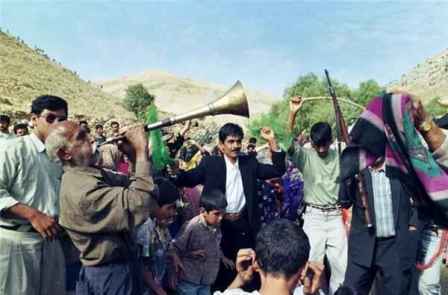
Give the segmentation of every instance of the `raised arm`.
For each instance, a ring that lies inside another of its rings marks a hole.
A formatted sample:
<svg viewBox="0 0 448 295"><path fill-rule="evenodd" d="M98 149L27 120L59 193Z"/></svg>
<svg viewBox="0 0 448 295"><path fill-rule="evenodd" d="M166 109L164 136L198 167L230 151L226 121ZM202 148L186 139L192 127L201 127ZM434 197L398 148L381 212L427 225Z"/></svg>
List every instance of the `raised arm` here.
<svg viewBox="0 0 448 295"><path fill-rule="evenodd" d="M288 130L291 134L293 132L296 120L296 115L303 105L303 98L300 96L295 96L291 98L289 102L289 110L290 108L288 119Z"/></svg>
<svg viewBox="0 0 448 295"><path fill-rule="evenodd" d="M268 142L271 152L272 161L273 165L270 165L258 163L257 170L257 176L262 179L268 179L273 178L280 177L286 172L285 154L278 146L273 130L267 127L263 127L261 130L260 135L262 138Z"/></svg>

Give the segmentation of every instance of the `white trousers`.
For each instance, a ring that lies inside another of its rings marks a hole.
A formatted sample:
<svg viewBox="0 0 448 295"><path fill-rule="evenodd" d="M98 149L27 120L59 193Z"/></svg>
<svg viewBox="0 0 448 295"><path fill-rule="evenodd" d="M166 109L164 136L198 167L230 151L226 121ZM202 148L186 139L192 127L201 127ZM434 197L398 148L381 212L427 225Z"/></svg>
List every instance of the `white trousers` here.
<svg viewBox="0 0 448 295"><path fill-rule="evenodd" d="M329 294L332 295L343 283L347 266L347 236L343 222L341 210L328 211L326 212L318 209L312 208L308 206L304 214L304 223L303 228L309 239L311 247L309 260L314 261L323 262L325 255L330 265L331 275L329 283Z"/></svg>
<svg viewBox="0 0 448 295"><path fill-rule="evenodd" d="M440 283L442 263L442 255L440 255L434 262L432 266L425 270L420 273L418 286L420 295L441 295L441 283ZM430 229L424 229L422 233L422 238L420 242L419 255L419 263L429 263L434 254L436 254L438 249L441 242L441 233L438 234Z"/></svg>
<svg viewBox="0 0 448 295"><path fill-rule="evenodd" d="M36 233L28 233L4 229L0 228L0 295L65 295L65 263L62 249L58 240L50 241L42 239L40 235Z"/></svg>

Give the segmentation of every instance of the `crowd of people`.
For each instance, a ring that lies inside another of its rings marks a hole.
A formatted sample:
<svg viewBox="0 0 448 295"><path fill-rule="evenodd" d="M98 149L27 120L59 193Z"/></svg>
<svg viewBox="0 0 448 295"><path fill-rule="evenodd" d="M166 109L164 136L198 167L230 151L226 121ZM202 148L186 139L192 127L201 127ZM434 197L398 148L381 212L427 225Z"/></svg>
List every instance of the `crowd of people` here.
<svg viewBox="0 0 448 295"><path fill-rule="evenodd" d="M50 95L38 96L32 103L29 122L19 121L12 128L9 116L0 115L0 294L22 295L69 294L89 295L112 294L179 294L184 295L227 294L403 294L441 294L440 273L448 239L445 229L448 224L448 133L444 120L433 120L420 102L408 93L394 92L374 98L351 129L350 144L336 150L331 125L327 122L315 122L308 135L297 135L286 152L280 148L273 130L268 125L261 129L259 136L267 145L259 146L255 137L246 141L241 126L228 122L219 129L216 145L211 149L188 139L191 123L187 122L179 133L163 130L163 140L172 159L164 168L155 169L156 155L142 125L120 126L119 120L103 124L69 120L69 106L63 98ZM299 112L304 101L300 96L290 98L290 112L284 126L293 133L300 122Z"/></svg>

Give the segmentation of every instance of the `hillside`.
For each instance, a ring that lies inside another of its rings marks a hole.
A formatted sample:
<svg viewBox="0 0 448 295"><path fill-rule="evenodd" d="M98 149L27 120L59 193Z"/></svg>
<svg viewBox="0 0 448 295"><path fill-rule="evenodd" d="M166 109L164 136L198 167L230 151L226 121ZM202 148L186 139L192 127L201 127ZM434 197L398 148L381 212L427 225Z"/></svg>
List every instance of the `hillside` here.
<svg viewBox="0 0 448 295"><path fill-rule="evenodd" d="M1 32L0 34L0 112L9 114L17 118L24 118L29 111L31 101L36 97L43 94L51 94L63 97L69 102L70 113L71 117L84 117L88 119L108 120L116 115L125 119L131 119L135 116L123 108L115 97L104 93L96 86L79 78L76 73L69 70L50 58L40 49L33 49L20 40Z"/></svg>
<svg viewBox="0 0 448 295"><path fill-rule="evenodd" d="M102 90L119 98L123 98L126 90L128 86L141 83L145 86L150 93L156 96L156 103L161 110L174 114L181 114L212 101L219 97L233 85L222 86L206 82L195 81L187 78L181 78L165 72L157 71L147 71L139 75L133 75L107 81L98 81L96 82ZM252 115L268 111L272 104L276 99L266 94L246 89L248 97L250 111ZM219 122L225 121L230 119L244 122L244 120L237 119L233 116L220 116L213 119Z"/></svg>
<svg viewBox="0 0 448 295"><path fill-rule="evenodd" d="M410 71L406 74L402 75L401 79L397 83L393 83L392 86L397 86L402 87L420 96L425 100L429 100L438 97L440 102L447 106L448 106L448 48L440 53L432 57L417 65Z"/></svg>

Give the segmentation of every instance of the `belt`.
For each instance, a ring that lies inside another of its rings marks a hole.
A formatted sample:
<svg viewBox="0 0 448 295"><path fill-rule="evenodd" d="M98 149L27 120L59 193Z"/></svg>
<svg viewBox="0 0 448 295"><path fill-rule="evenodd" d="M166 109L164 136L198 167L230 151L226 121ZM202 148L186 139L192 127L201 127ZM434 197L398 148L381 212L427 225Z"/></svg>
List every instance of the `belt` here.
<svg viewBox="0 0 448 295"><path fill-rule="evenodd" d="M23 232L27 232L36 233L38 232L29 224L21 224L17 225L0 225L0 229L1 228L8 230Z"/></svg>
<svg viewBox="0 0 448 295"><path fill-rule="evenodd" d="M242 217L242 213L225 213L224 218L225 219L230 221L234 221L238 220Z"/></svg>
<svg viewBox="0 0 448 295"><path fill-rule="evenodd" d="M306 206L308 206L312 208L327 212L330 211L334 211L342 209L340 208L342 207L338 204L328 205L320 205L308 203L306 203Z"/></svg>

